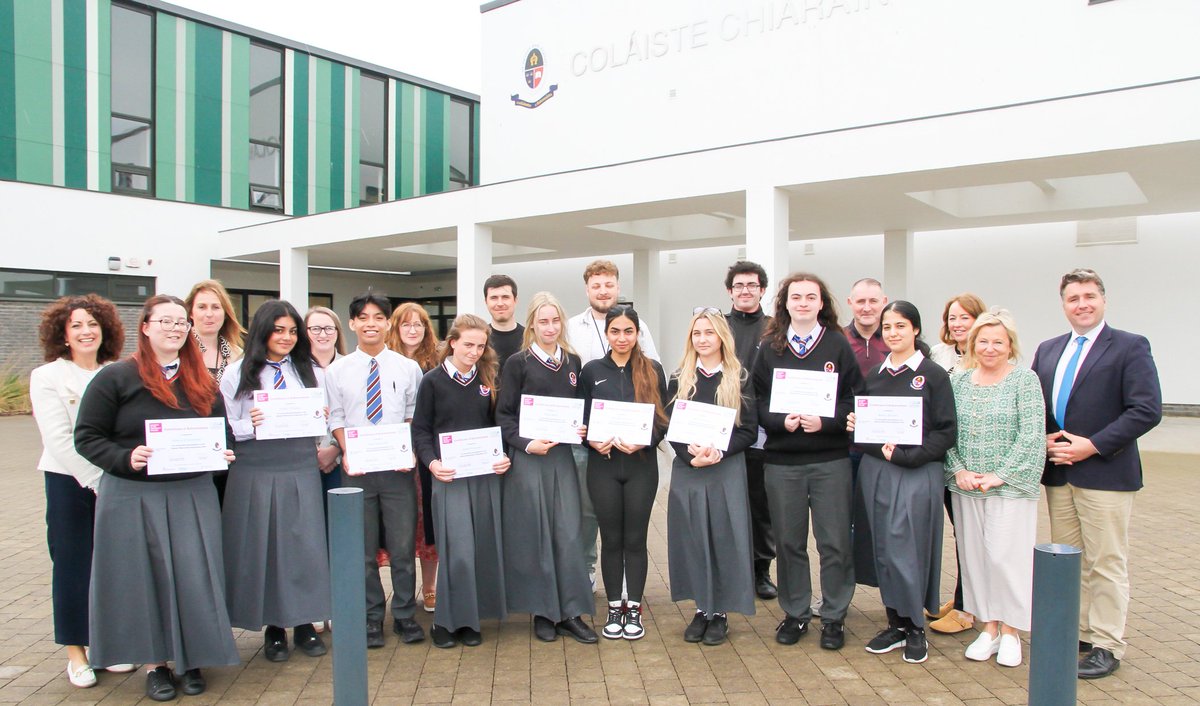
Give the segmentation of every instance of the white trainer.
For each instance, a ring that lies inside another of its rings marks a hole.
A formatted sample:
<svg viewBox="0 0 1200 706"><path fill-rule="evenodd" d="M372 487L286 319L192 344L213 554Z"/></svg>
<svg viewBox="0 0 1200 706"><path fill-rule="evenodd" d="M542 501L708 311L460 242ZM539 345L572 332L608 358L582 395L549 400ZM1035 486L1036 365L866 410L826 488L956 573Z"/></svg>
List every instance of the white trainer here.
<svg viewBox="0 0 1200 706"><path fill-rule="evenodd" d="M986 632L981 632L976 639L965 649L965 658L975 661L986 661L999 652L1001 641L999 636L994 638Z"/></svg>
<svg viewBox="0 0 1200 706"><path fill-rule="evenodd" d="M627 603L627 608L624 627L624 638L627 640L637 640L644 636L645 632L642 622L642 612L640 603Z"/></svg>
<svg viewBox="0 0 1200 706"><path fill-rule="evenodd" d="M97 685L97 679L93 670L89 665L85 664L78 667L74 667L69 659L66 673L71 684L78 688L89 688Z"/></svg>
<svg viewBox="0 0 1200 706"><path fill-rule="evenodd" d="M1006 667L1016 667L1021 665L1022 661L1022 651L1020 637L1005 634L1000 637L997 655L997 663Z"/></svg>

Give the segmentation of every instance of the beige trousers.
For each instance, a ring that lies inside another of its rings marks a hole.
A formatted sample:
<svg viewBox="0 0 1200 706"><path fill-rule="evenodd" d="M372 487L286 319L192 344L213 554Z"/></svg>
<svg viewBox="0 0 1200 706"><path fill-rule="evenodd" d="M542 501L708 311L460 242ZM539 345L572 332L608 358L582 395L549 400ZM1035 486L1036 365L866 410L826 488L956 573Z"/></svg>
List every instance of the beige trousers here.
<svg viewBox="0 0 1200 706"><path fill-rule="evenodd" d="M1109 650L1118 660L1123 657L1126 645L1124 634L1130 596L1128 569L1128 530L1135 492L1086 489L1068 485L1046 488L1052 542L1082 547L1079 639Z"/></svg>

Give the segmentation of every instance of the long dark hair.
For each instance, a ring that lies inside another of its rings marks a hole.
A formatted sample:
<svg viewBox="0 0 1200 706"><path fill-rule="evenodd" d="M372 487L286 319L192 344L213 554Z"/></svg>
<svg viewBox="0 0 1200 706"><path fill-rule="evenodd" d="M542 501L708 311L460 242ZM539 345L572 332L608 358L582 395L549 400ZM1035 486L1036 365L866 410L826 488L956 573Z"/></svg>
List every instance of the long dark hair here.
<svg viewBox="0 0 1200 706"><path fill-rule="evenodd" d="M636 340L630 352L630 361L636 403L654 404L656 423L662 426L669 424L659 392L658 374L651 361L641 350L640 341ZM605 331L616 318L625 317L633 323L636 331L640 334L640 318L631 305L618 305L610 308L605 317Z"/></svg>
<svg viewBox="0 0 1200 706"><path fill-rule="evenodd" d="M292 363L304 386L308 388L317 386L311 347L301 315L289 302L273 299L262 304L253 317L245 338L245 347L238 387L235 396L248 395L261 387L260 374L267 361L267 344L274 331L275 321L282 317L290 317L296 325L296 343L289 355Z"/></svg>
<svg viewBox="0 0 1200 706"><path fill-rule="evenodd" d="M930 353L930 348L921 337L924 331L919 311L915 305L905 300L895 300L887 304L880 313L880 327L884 315L893 311L909 322L917 332L915 339L915 346L917 350L927 357Z"/></svg>
<svg viewBox="0 0 1200 706"><path fill-rule="evenodd" d="M838 312L835 300L823 280L814 274L806 273L795 273L790 275L779 284L774 303L774 315L763 334L763 339L769 341L772 349L778 354L782 354L788 347L787 332L791 322L791 315L787 308L789 288L794 282L812 282L818 286L822 307L817 316L817 322L829 333L844 335L838 323Z"/></svg>
<svg viewBox="0 0 1200 706"><path fill-rule="evenodd" d="M182 409L173 386L177 380L180 391L195 411L201 416L207 416L211 411L218 392L216 384L204 364L203 358L194 336L186 335L186 340L178 353L180 365L176 376L169 381L164 376L162 370L146 335L139 329L137 348L133 356L143 384L156 400L173 409ZM177 305L187 311L184 302L175 296L160 294L151 297L144 303L140 320L143 325L148 324L150 315L156 306L169 303Z"/></svg>

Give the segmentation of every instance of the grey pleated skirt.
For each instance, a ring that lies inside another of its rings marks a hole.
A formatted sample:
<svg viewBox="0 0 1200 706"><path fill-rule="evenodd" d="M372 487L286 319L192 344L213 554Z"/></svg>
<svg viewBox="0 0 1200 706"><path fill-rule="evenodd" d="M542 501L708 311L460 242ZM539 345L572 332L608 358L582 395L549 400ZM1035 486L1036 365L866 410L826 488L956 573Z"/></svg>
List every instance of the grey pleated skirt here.
<svg viewBox="0 0 1200 706"><path fill-rule="evenodd" d="M883 603L920 627L924 626L924 611L938 612L942 547L944 468L940 461L913 468L902 467L870 455L863 455L858 478L865 517L869 525L875 575ZM856 530L855 542L862 541Z"/></svg>
<svg viewBox="0 0 1200 706"><path fill-rule="evenodd" d="M437 579L437 600L433 623L452 631L466 626L479 631L481 619L503 619L506 615L501 513L501 478L493 473L444 482L434 479L432 497L433 523L438 542L439 564Z"/></svg>
<svg viewBox="0 0 1200 706"><path fill-rule="evenodd" d="M331 608L330 581L320 474L316 464L315 446L311 438L241 441L234 446L238 461L230 468L222 511L227 604L231 623L236 627L256 631L267 625L287 627L330 619Z"/></svg>
<svg viewBox="0 0 1200 706"><path fill-rule="evenodd" d="M514 449L511 469L502 477L504 570L508 611L543 616L556 622L594 612L594 602L587 570L580 547L580 491L573 454L568 444L561 444L550 449L546 456L532 455Z"/></svg>
<svg viewBox="0 0 1200 706"><path fill-rule="evenodd" d="M226 607L221 522L215 486L208 473L188 480L149 482L128 480L105 473L99 484L90 595L90 662L98 668L121 663L153 663L173 661L177 672L210 666L238 665L239 660Z"/></svg>
<svg viewBox="0 0 1200 706"><path fill-rule="evenodd" d="M751 526L744 454L738 453L724 459L714 466L695 468L677 455L672 466L667 516L669 572L672 601L694 599L697 609L707 612L736 612L748 615L754 614L753 564Z"/></svg>

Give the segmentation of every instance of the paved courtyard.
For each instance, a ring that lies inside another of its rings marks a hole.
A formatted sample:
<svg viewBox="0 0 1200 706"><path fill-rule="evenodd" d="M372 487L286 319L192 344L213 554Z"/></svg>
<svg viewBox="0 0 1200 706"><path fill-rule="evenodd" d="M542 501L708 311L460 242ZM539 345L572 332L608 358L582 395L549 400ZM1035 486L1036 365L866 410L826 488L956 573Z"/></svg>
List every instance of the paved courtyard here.
<svg viewBox="0 0 1200 706"><path fill-rule="evenodd" d="M1012 669L966 661L961 653L976 633L948 636L930 634L930 659L922 665L905 664L897 652L876 657L861 648L886 620L876 591L859 588L847 619L847 646L839 653L821 650L813 633L791 648L776 644L772 635L781 615L776 602L758 602L755 616L730 615L730 641L715 648L683 643L681 634L694 608L671 603L667 583L665 490L661 492L653 515L646 637L638 642L606 641L589 646L562 639L549 645L532 639L529 616L512 616L501 625L485 624L483 646L439 651L428 643L402 647L389 631L387 647L369 652L369 690L374 704L488 703L776 704L1027 704L1028 667ZM1132 539L1133 600L1128 630L1130 646L1120 670L1111 678L1078 684L1082 704L1200 704L1200 561L1197 557L1200 448L1197 420L1168 420L1147 442L1147 488L1138 495ZM0 486L6 490L0 522L0 702L31 704L131 704L143 701L144 676L100 673L98 687L77 691L64 679L65 655L52 639L49 561L45 547L43 474L34 470L41 446L30 417L0 418ZM186 704L326 704L332 701L332 655L313 660L296 653L286 664L271 663L262 658L260 633L238 633L241 666L206 670L209 688L201 697L180 697ZM942 595L953 589L953 545L946 536ZM1049 538L1043 510L1039 539ZM417 617L428 630L431 615L422 613Z"/></svg>

